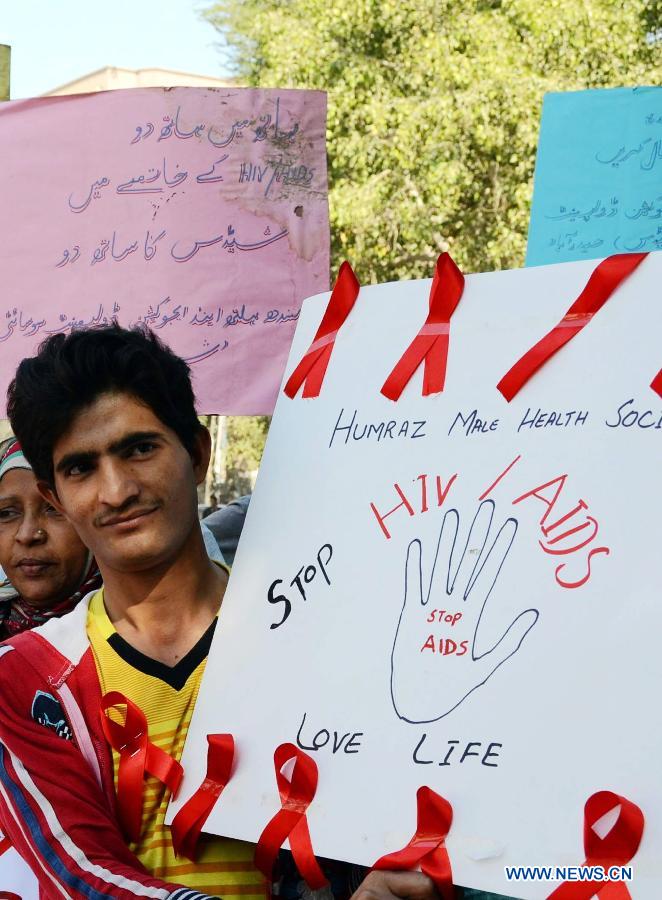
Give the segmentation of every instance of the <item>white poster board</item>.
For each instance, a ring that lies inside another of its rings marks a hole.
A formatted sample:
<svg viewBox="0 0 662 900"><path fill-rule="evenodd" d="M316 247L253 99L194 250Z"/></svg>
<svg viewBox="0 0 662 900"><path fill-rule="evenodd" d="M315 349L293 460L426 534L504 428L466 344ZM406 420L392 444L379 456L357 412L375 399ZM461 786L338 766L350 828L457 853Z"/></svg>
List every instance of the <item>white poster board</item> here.
<svg viewBox="0 0 662 900"><path fill-rule="evenodd" d="M27 865L12 846L11 847L0 856L0 897L14 894L22 900L39 900L39 888L37 880Z"/></svg>
<svg viewBox="0 0 662 900"><path fill-rule="evenodd" d="M597 264L586 262L470 276L452 322L444 393L421 397L422 368L395 404L380 395L381 385L426 318L430 280L365 287L338 337L319 398L279 398L258 480L185 748L186 777L176 809L204 779L207 733L232 732L238 745L238 768L205 829L254 842L279 807L272 753L280 742L298 742L319 764L319 786L308 817L316 854L366 864L405 845L415 830L417 788L425 783L452 803L455 818L447 843L456 883L531 899L549 896L550 883L507 883L505 865L580 865L583 861L583 803L597 790L611 790L641 805L647 820L630 887L634 900L658 900L662 894L662 726L658 697L662 677L660 583L662 400L648 387L662 360L662 254L653 254L622 284L592 321L531 379L509 404L495 386L515 362L563 317ZM328 294L306 301L285 372L288 376L308 349L326 306Z"/></svg>

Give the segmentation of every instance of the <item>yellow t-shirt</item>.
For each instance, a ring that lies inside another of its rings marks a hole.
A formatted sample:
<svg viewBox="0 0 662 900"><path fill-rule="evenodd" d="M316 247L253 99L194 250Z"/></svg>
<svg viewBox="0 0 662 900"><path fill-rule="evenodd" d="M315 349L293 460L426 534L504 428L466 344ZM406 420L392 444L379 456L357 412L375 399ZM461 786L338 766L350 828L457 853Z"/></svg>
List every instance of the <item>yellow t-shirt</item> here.
<svg viewBox="0 0 662 900"><path fill-rule="evenodd" d="M115 630L105 610L102 587L91 600L87 622L87 632L92 648L102 692L119 691L139 707L147 719L150 741L179 761L194 708L216 620L193 648L173 668L149 658L128 644ZM253 864L254 845L236 840L201 835L198 847L197 863L174 855L169 827L163 824L170 794L164 785L152 776L146 774L144 783L142 827L140 841L128 845L150 873L157 877L226 899L235 896L257 900L268 898L267 881ZM113 750L115 786L118 778L119 754Z"/></svg>

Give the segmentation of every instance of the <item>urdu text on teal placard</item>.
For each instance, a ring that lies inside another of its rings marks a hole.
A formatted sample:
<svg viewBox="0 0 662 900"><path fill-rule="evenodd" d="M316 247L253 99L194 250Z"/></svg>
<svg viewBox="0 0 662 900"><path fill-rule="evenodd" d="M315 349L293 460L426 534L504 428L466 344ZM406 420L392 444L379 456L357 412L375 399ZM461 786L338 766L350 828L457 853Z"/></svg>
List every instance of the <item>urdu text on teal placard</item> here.
<svg viewBox="0 0 662 900"><path fill-rule="evenodd" d="M605 257L615 253L662 250L662 87L601 89L564 93L549 93L544 98L541 129L536 165L526 264L535 265Z"/></svg>

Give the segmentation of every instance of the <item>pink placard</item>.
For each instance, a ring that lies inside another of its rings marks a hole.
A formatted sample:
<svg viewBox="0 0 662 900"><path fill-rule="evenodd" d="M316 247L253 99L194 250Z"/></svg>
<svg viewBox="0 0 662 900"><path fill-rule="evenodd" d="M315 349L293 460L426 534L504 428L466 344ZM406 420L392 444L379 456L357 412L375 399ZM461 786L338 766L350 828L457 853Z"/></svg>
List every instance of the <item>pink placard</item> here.
<svg viewBox="0 0 662 900"><path fill-rule="evenodd" d="M234 88L151 88L11 102L0 105L1 191L3 212L0 224L0 405L19 360L30 355L47 335L116 319L124 326L145 322L191 365L200 413L265 414L272 411L303 298L329 289L329 236L325 142L326 96L323 92Z"/></svg>

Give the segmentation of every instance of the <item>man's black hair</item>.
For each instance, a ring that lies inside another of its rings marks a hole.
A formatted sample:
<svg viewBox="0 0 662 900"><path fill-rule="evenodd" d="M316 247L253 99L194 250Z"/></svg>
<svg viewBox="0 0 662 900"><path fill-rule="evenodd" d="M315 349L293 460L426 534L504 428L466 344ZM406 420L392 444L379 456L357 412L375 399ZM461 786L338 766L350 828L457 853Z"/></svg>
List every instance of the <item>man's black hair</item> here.
<svg viewBox="0 0 662 900"><path fill-rule="evenodd" d="M53 448L68 429L76 416L103 394L111 392L127 393L147 405L161 422L175 432L189 453L193 451L195 438L201 427L197 418L188 365L146 328L128 329L114 325L77 330L68 335L56 334L42 343L36 356L25 359L19 364L15 377L8 389L7 409L13 432L17 436L37 478L54 485Z"/></svg>

